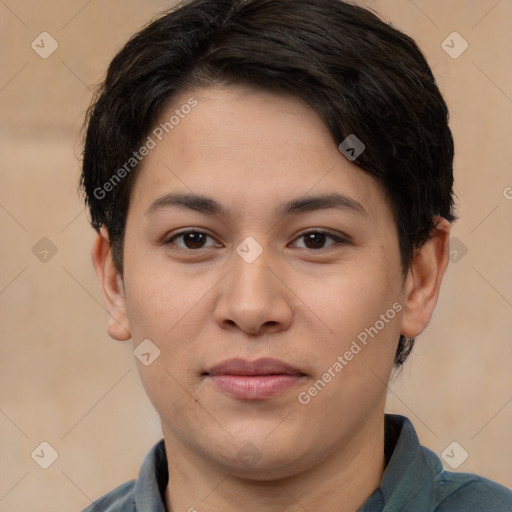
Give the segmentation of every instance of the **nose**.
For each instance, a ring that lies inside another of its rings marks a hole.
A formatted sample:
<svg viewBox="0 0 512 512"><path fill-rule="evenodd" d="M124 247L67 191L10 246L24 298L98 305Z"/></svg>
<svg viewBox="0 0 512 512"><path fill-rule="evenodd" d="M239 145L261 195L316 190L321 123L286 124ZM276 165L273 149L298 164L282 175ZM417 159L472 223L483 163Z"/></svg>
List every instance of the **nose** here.
<svg viewBox="0 0 512 512"><path fill-rule="evenodd" d="M232 269L221 282L219 290L220 296L217 302L214 314L216 321L222 329L239 329L250 335L264 335L285 330L290 326L293 319L293 301L295 296L286 283L285 274L279 266L279 261L272 257L271 250L265 249L256 260L249 263L235 252L233 256L234 263Z"/></svg>

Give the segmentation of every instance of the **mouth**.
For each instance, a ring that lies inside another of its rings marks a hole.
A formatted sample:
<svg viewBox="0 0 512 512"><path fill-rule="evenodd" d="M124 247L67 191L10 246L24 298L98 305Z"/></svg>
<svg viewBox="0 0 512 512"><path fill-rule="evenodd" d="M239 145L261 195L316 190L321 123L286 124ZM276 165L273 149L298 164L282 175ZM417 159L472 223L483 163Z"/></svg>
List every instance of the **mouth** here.
<svg viewBox="0 0 512 512"><path fill-rule="evenodd" d="M208 380L219 390L235 398L247 400L260 400L272 397L296 385L305 378L306 374L297 368L276 359L264 358L251 362L241 359L230 359L212 367L201 375Z"/></svg>

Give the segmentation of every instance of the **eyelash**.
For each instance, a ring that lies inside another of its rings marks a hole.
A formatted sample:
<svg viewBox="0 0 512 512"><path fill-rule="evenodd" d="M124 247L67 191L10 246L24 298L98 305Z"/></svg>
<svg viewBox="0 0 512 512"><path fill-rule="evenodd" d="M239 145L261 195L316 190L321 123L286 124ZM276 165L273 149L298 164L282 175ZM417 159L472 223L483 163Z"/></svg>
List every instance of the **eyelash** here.
<svg viewBox="0 0 512 512"><path fill-rule="evenodd" d="M320 230L310 230L299 235L296 240L297 240L311 234L317 234L324 235L328 238L330 238L336 242L327 247L323 247L318 249L310 249L306 247L302 249L307 249L316 252L318 252L333 246L341 244L346 244L350 242L346 239L329 232ZM184 230L174 234L163 242L164 245L177 245L172 243L174 240L187 234L203 234L210 238L214 239L212 236L205 232L197 229L192 228L190 229ZM178 246L178 248L186 251L197 252L206 249L210 249L213 247L203 247L196 249L186 248Z"/></svg>

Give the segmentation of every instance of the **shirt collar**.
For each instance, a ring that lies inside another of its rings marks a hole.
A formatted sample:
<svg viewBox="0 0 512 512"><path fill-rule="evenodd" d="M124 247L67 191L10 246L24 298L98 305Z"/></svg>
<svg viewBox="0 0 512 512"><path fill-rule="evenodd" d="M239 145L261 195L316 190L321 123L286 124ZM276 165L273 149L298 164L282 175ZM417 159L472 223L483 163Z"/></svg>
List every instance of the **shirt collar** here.
<svg viewBox="0 0 512 512"><path fill-rule="evenodd" d="M432 502L434 485L436 480L443 470L440 460L434 453L421 445L412 424L408 418L399 415L385 414L385 453L387 465L382 478L380 487L376 490L359 510L358 512L389 512L399 510L403 512L423 512L418 504L423 503L427 504Z"/></svg>
<svg viewBox="0 0 512 512"><path fill-rule="evenodd" d="M405 512L421 512L416 509L403 508L409 503L428 502L428 496L432 491L432 485L442 469L439 459L427 449L421 446L412 423L405 416L385 414L385 454L387 465L379 487L358 511L361 512L384 512L398 510ZM165 506L165 493L169 477L167 460L164 440L162 439L152 448L143 461L134 489L136 510L147 512L167 512Z"/></svg>
<svg viewBox="0 0 512 512"><path fill-rule="evenodd" d="M135 500L135 508L136 512L142 511L147 512L167 512L165 505L165 491L169 480L168 466L164 438L154 446L146 456L141 466L138 479L136 481L134 490Z"/></svg>

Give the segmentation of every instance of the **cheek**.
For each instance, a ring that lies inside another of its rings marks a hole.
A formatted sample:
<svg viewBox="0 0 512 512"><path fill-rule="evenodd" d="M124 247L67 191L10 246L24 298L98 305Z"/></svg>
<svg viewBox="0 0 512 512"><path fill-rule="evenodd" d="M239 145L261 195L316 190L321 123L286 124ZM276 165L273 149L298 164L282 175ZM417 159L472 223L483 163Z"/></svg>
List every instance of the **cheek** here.
<svg viewBox="0 0 512 512"><path fill-rule="evenodd" d="M186 293L187 289L179 273L171 272L161 264L152 259L150 251L144 251L132 245L132 247L127 247L125 265L125 274L126 306L134 340L148 337L163 340L176 323L183 317L188 303Z"/></svg>
<svg viewBox="0 0 512 512"><path fill-rule="evenodd" d="M204 344L209 339L202 332L211 321L212 311L207 294L212 285L208 280L194 281L184 278L181 273L149 264L140 266L138 271L132 266L131 280L127 283L126 296L127 312L135 345L148 338L161 350L158 362L164 374L166 369L182 381L191 382L195 379L198 369L202 363ZM154 375L148 375L148 378L155 379ZM164 376L164 381L170 376Z"/></svg>
<svg viewBox="0 0 512 512"><path fill-rule="evenodd" d="M386 374L392 365L400 333L400 291L399 269L385 269L384 260L373 257L366 262L362 259L348 271L347 267L334 274L320 286L313 280L304 284L303 293L309 288L307 305L318 314L323 324L329 328L329 333L325 342L316 344L314 357L319 367L327 371L338 359L338 355L343 358L343 369L339 374L345 378L352 383L367 381L370 368L382 379L386 379Z"/></svg>
<svg viewBox="0 0 512 512"><path fill-rule="evenodd" d="M381 272L372 273L367 270L365 273L354 273L335 280L331 280L324 295L316 291L320 315L334 332L318 339L310 355L311 360L316 371L314 377L302 391L302 398L309 401L307 408L311 416L336 427L346 416L347 411L371 412L382 403L393 362L399 337L399 304L390 282L383 278Z"/></svg>
<svg viewBox="0 0 512 512"><path fill-rule="evenodd" d="M366 265L362 261L350 268L341 268L337 274L319 284L314 282L309 283L310 287L314 292L307 295L310 300L315 300L316 308L327 320L337 335L342 337L355 336L363 329L372 325L379 319L380 315L386 312L399 297L396 277L381 265L371 261Z"/></svg>

